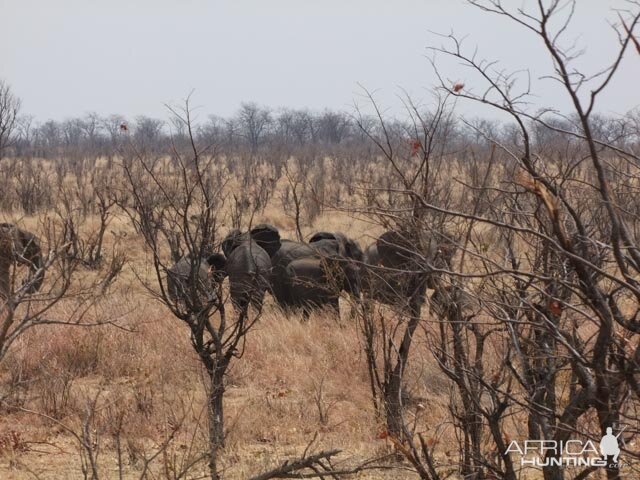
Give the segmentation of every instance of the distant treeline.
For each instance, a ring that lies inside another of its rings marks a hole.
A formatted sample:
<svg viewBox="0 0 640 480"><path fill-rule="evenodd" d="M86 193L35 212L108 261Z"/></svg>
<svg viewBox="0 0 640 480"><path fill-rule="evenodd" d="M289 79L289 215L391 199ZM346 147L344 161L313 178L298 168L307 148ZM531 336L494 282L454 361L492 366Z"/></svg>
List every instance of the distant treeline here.
<svg viewBox="0 0 640 480"><path fill-rule="evenodd" d="M241 153L291 155L303 155L312 146L314 154L332 155L341 152L357 150L359 156L375 150L369 136L380 125L374 116L368 116L358 112L327 110L316 112L305 109L271 109L252 103L244 103L233 117L225 118L214 115L193 121L194 137L200 145L209 145L228 154ZM57 121L51 120L40 122L29 115L19 115L12 141L5 147L4 156L49 158L64 157L109 157L115 154L124 141L132 140L139 147L150 153L170 153L172 146L185 144L189 138L185 123L172 114L169 120L140 116L132 120L116 114L106 116L90 113L80 117ZM486 138L498 139L506 144L513 143L519 132L514 124L495 120L477 119L468 122L451 115L448 119L448 149L463 150L470 144L484 143ZM623 116L592 116L596 137L607 144L627 148L640 142L640 110L636 109ZM550 128L539 122L531 122L534 142L551 153L558 139L564 144L558 129L568 133L579 132L579 123L572 116L560 121L556 117L546 123ZM415 118L416 112L410 112L405 120L387 120L386 125L393 137L410 145L412 141L420 141L428 134L417 128ZM430 113L426 111L421 114L428 118Z"/></svg>

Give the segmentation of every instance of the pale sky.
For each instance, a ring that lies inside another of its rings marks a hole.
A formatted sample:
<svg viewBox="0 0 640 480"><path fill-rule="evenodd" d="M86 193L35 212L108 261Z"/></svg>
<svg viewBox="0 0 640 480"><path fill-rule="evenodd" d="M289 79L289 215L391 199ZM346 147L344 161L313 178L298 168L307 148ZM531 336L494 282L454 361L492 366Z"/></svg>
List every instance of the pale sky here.
<svg viewBox="0 0 640 480"><path fill-rule="evenodd" d="M454 33L465 37L470 52L477 46L479 56L500 61L499 67L510 71L529 69L538 106L567 107L565 97L554 81L537 79L551 72L551 64L539 40L500 17L484 13L460 0L201 0L0 0L0 77L8 81L23 101L23 112L32 114L39 120L62 119L94 111L100 114L119 113L131 118L141 114L166 119L165 103L177 102L195 89L194 100L203 114L232 115L244 100L272 107L294 107L351 109L355 101L362 102L359 84L375 92L380 103L392 113L400 112L399 94L405 89L417 100L429 98L429 90L437 81L427 58L427 46L437 46L443 41L431 32ZM626 5L622 0L578 0L577 12L566 41L575 39L587 51L577 64L592 74L606 65L618 43L608 22L618 19L609 9ZM600 112L619 115L640 104L640 55L630 48L617 79L600 104ZM453 81L462 81L471 89L475 81L469 72L450 62L442 62L443 74ZM459 112L476 116L491 116L491 112L479 106L460 103ZM532 5L531 0L504 0L507 6Z"/></svg>

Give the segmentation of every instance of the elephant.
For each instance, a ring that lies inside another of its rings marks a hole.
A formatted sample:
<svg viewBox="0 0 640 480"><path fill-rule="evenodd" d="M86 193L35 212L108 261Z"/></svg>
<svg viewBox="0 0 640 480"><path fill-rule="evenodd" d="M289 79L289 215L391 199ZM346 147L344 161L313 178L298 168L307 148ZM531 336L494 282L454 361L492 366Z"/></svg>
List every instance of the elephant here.
<svg viewBox="0 0 640 480"><path fill-rule="evenodd" d="M268 224L259 224L252 228L250 231L243 233L238 229L231 230L223 240L221 246L223 253L228 257L235 248L249 240L253 240L258 245L267 253L270 258L280 249L281 245L280 235L278 229L272 225Z"/></svg>
<svg viewBox="0 0 640 480"><path fill-rule="evenodd" d="M360 266L358 262L362 262L363 254L357 242L340 233L320 232L311 237L309 243L305 243L288 240L283 240L280 250L273 255L272 285L274 296L279 304L284 307L302 307L307 315L311 307L330 305L337 308L340 291L344 290L359 299L360 294Z"/></svg>
<svg viewBox="0 0 640 480"><path fill-rule="evenodd" d="M309 240L309 244L318 252L325 255L338 255L342 257L351 259L357 262L362 262L364 257L363 251L358 243L354 240L339 232L317 232Z"/></svg>
<svg viewBox="0 0 640 480"><path fill-rule="evenodd" d="M450 268L452 259L457 249L452 243L444 242L437 243L433 241L423 242L412 241L411 236L395 230L391 230L384 233L372 244L365 249L364 262L366 266L363 276L363 291L367 297L389 305L399 306L410 311L415 315L419 314L421 308L425 300L427 288L435 288L437 275L432 269ZM426 246L422 251L414 245L426 242Z"/></svg>
<svg viewBox="0 0 640 480"><path fill-rule="evenodd" d="M275 226L268 224L258 224L250 230L249 234L254 241L262 248L266 251L271 259L277 253L281 247L281 240L279 232Z"/></svg>
<svg viewBox="0 0 640 480"><path fill-rule="evenodd" d="M315 257L316 253L308 244L285 239L281 243L281 248L272 256L272 268L271 279L272 293L278 304L284 307L289 306L293 303L290 292L286 269L290 262L298 259Z"/></svg>
<svg viewBox="0 0 640 480"><path fill-rule="evenodd" d="M312 309L328 306L339 312L339 293L344 290L357 298L360 294L360 287L358 267L347 261L333 257L323 258L315 256L308 256L292 260L285 268L285 287L288 292L288 306L302 308L305 318L307 317Z"/></svg>
<svg viewBox="0 0 640 480"><path fill-rule="evenodd" d="M183 301L187 303L195 291L200 296L199 301L206 303L206 298L211 289L208 259L201 259L197 265L192 262L191 256L185 255L177 262L167 270L167 292L169 299L175 302ZM198 282L195 290L191 290L192 281L191 277L193 271L198 272L194 279ZM192 302L192 305L197 305L198 301ZM197 270L191 269L197 266Z"/></svg>
<svg viewBox="0 0 640 480"><path fill-rule="evenodd" d="M44 260L39 240L33 233L19 228L15 225L10 223L0 223L0 297L6 300L10 298L13 293L13 276L10 271L12 266L23 265L28 268L29 276L23 280L23 285L26 289L26 293L35 293L41 288L44 281Z"/></svg>
<svg viewBox="0 0 640 480"><path fill-rule="evenodd" d="M244 308L250 301L257 306L261 306L270 273L270 263L269 254L264 251L276 252L280 246L279 233L275 227L265 224L255 226L250 232L243 233L236 229L229 232L222 242L221 247L224 253L214 253L201 260L197 267L196 280L198 284L197 291L208 296L214 284L222 282L228 275L230 282L230 289L232 301L237 308ZM190 294L189 286L191 282L192 268L192 262L190 256L185 256L169 269L167 277L168 296L174 301L187 299Z"/></svg>
<svg viewBox="0 0 640 480"><path fill-rule="evenodd" d="M265 292L270 289L271 273L272 267L271 258L281 247L279 232L275 227L265 224L255 226L251 231L243 233L236 229L232 230L225 238L221 245L224 255L219 253L211 256L207 259L213 279L218 282L222 281L225 277L229 276L230 293L232 302L236 308L242 310L251 303L256 309L261 310Z"/></svg>

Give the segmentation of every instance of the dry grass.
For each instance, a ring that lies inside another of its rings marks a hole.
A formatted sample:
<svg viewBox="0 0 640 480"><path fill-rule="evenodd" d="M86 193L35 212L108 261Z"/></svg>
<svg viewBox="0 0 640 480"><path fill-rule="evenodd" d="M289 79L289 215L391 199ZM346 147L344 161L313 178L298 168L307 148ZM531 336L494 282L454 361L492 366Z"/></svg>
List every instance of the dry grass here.
<svg viewBox="0 0 640 480"><path fill-rule="evenodd" d="M144 304L133 310L124 323L136 329L130 332L107 326L88 329L73 327L44 327L25 336L5 364L4 378L13 377L16 384L15 410L5 415L0 426L0 436L16 430L18 424L23 442L45 442L41 445L28 443L25 450L3 449L0 474L18 478L30 477L22 466L27 466L45 478L72 478L79 473L79 458L72 438L52 421L20 411L20 407L42 413L72 428L79 429L86 402L100 392L99 412L95 427L100 432L104 457L111 457L105 464L115 464L113 441L114 408L127 417L122 436L127 439L130 459L127 463L132 475L136 474L135 448L152 448L167 435L167 418L186 415L177 444L204 446L205 434L202 407L205 403L202 372L190 346L186 331L158 305ZM389 445L377 438L379 430L369 396L367 376L355 324L338 325L334 319L317 313L305 324L295 317L287 318L276 306L269 306L249 338L245 354L232 368L227 382L226 411L229 433L225 459L231 469L231 478L242 478L273 466L279 459L300 453L317 433L317 448L342 448L352 457L364 459L388 451ZM115 294L112 302L132 302Z"/></svg>

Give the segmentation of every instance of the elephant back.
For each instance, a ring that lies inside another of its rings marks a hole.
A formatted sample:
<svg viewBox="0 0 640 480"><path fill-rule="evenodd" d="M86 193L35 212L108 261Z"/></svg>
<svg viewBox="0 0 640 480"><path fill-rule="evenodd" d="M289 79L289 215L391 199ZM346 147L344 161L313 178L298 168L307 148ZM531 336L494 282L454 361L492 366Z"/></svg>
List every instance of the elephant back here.
<svg viewBox="0 0 640 480"><path fill-rule="evenodd" d="M322 256L337 256L344 250L340 248L340 244L336 240L332 239L323 239L321 240L317 240L310 244L315 252Z"/></svg>
<svg viewBox="0 0 640 480"><path fill-rule="evenodd" d="M336 240L336 234L332 232L322 231L321 232L317 232L315 233L309 238L308 243L312 244L313 243L323 240Z"/></svg>
<svg viewBox="0 0 640 480"><path fill-rule="evenodd" d="M261 273L269 274L271 269L271 261L267 252L254 241L248 240L243 242L234 249L227 258L226 269L230 277L239 272L252 274Z"/></svg>
<svg viewBox="0 0 640 480"><path fill-rule="evenodd" d="M189 295L192 267L192 259L188 256L184 256L171 267L167 270L167 285L169 298L176 301ZM207 262L206 259L201 259L198 268L197 278L195 279L198 283L197 290L202 293L206 292L209 287Z"/></svg>
<svg viewBox="0 0 640 480"><path fill-rule="evenodd" d="M322 260L316 257L305 257L293 260L287 265L286 269L288 276L292 281L302 283L310 287L325 283L327 275Z"/></svg>
<svg viewBox="0 0 640 480"><path fill-rule="evenodd" d="M316 257L304 257L292 260L285 268L286 281L285 286L290 295L289 302L290 305L322 305L337 297L341 287L333 284L330 274L327 270L323 260Z"/></svg>
<svg viewBox="0 0 640 480"><path fill-rule="evenodd" d="M261 304L264 293L269 287L272 267L270 258L266 251L255 242L251 240L247 240L235 248L228 257L225 268L229 279L231 297L235 304L241 308L250 301L254 303Z"/></svg>
<svg viewBox="0 0 640 480"><path fill-rule="evenodd" d="M287 264L296 259L306 257L312 257L316 255L316 251L307 244L290 240L282 240L280 248L272 258L272 264L274 268L279 267L286 267Z"/></svg>
<svg viewBox="0 0 640 480"><path fill-rule="evenodd" d="M274 255L271 259L272 265L271 281L273 294L278 302L285 305L290 303L290 293L288 289L286 268L294 260L307 257L317 257L316 252L307 244L290 240L282 240L280 249Z"/></svg>

